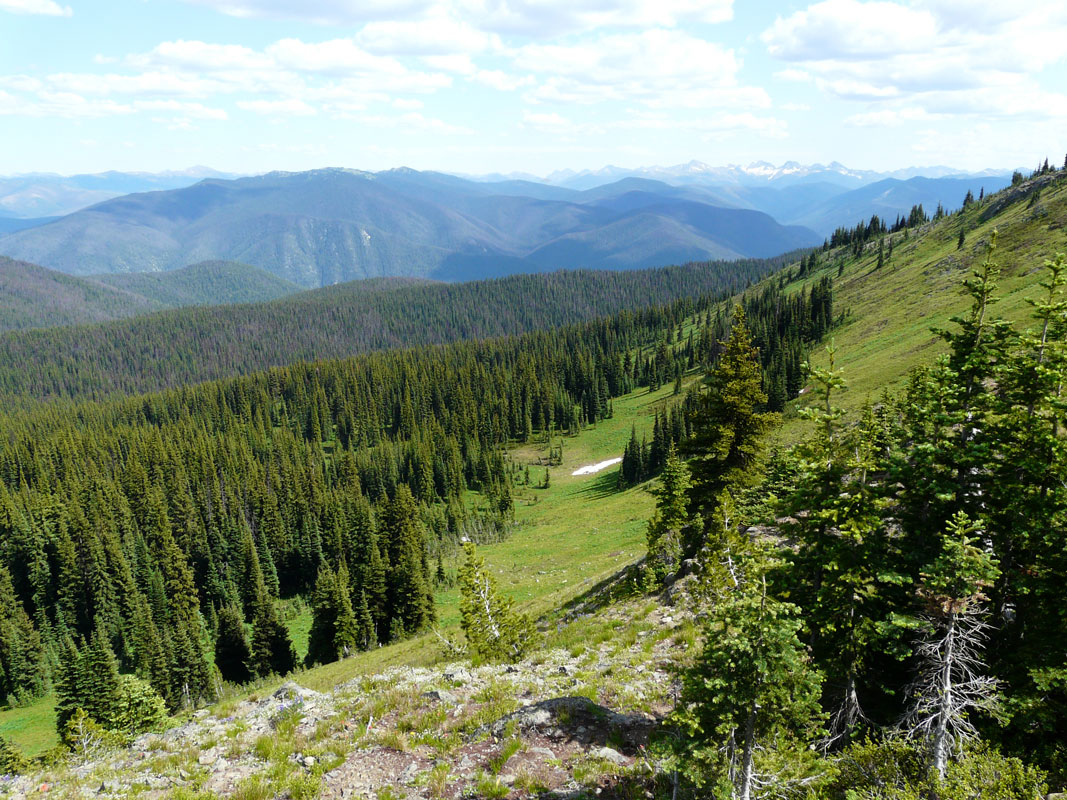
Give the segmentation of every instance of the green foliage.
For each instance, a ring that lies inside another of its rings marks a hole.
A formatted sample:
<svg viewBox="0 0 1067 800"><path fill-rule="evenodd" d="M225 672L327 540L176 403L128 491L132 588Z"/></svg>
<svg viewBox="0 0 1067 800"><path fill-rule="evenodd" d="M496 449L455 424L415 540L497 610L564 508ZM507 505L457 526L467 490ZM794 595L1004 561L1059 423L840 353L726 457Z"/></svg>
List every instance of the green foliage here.
<svg viewBox="0 0 1067 800"><path fill-rule="evenodd" d="M771 741L778 750L801 749L817 731L823 718L818 699L822 676L813 668L797 634L802 626L795 607L768 594L765 574L770 562L762 547L738 533L728 514L705 550L705 567L700 594L703 599L700 612L705 618L703 652L684 676L682 694L671 720L682 734L671 741L677 766L694 785L712 787L717 794L749 798L756 778L758 752ZM730 505L727 497L719 507L728 512Z"/></svg>
<svg viewBox="0 0 1067 800"><path fill-rule="evenodd" d="M513 601L498 591L495 580L485 565L484 560L476 554L474 543L464 542L465 561L459 572L461 625L466 638L468 651L473 660L484 662L512 662L520 660L533 642L534 626L527 616L513 611Z"/></svg>
<svg viewBox="0 0 1067 800"><path fill-rule="evenodd" d="M690 524L688 492L691 486L688 468L678 457L673 444L670 445L661 479L661 486L657 491L657 510L647 526L647 567L658 583L681 565L683 528Z"/></svg>
<svg viewBox="0 0 1067 800"><path fill-rule="evenodd" d="M240 610L234 605L226 605L217 612L217 632L215 642L215 664L224 680L239 684L249 681L253 675L250 669L252 655Z"/></svg>
<svg viewBox="0 0 1067 800"><path fill-rule="evenodd" d="M880 742L866 741L856 742L833 759L828 774L813 787L812 796L818 800L851 800L862 797L871 800L926 800L931 797L947 800L1028 800L1044 797L1047 792L1045 778L1041 771L1015 758L1006 757L986 745L973 748L951 764L943 780L929 774L926 767L925 753L900 738L890 738Z"/></svg>
<svg viewBox="0 0 1067 800"><path fill-rule="evenodd" d="M556 328L705 295L728 297L793 260L789 255L775 258L701 262L685 266L633 271L595 270L561 271L460 284L430 284L401 281L356 281L267 303L172 310L130 320L41 331L14 332L0 337L0 395L86 398L158 391L167 388L225 378L314 359L336 359L402 345L408 347L514 335ZM88 282L44 270L60 281L81 284ZM58 323L85 319L77 315L53 320ZM50 284L41 292L45 296L59 294ZM0 329L4 329L4 307L0 301ZM97 290L110 297L117 293L97 286ZM109 310L119 304L108 299ZM81 299L68 303L78 308Z"/></svg>
<svg viewBox="0 0 1067 800"><path fill-rule="evenodd" d="M743 309L739 306L735 308L731 333L722 355L707 377L707 387L692 418L693 435L685 443L683 452L691 457L689 467L691 472L690 509L705 518L714 516L722 495L749 486L758 479L765 436L777 422L779 415L761 410L768 400L762 386L762 376L756 350L753 346ZM693 555L699 548L699 541L686 542L686 555Z"/></svg>
<svg viewBox="0 0 1067 800"><path fill-rule="evenodd" d="M6 739L0 736L0 774L5 775L15 775L24 771L28 765L27 760L19 750Z"/></svg>
<svg viewBox="0 0 1067 800"><path fill-rule="evenodd" d="M164 700L152 687L149 683L133 675L120 675L119 696L117 710L113 723L117 729L130 734L136 734L161 728L167 719L167 709Z"/></svg>

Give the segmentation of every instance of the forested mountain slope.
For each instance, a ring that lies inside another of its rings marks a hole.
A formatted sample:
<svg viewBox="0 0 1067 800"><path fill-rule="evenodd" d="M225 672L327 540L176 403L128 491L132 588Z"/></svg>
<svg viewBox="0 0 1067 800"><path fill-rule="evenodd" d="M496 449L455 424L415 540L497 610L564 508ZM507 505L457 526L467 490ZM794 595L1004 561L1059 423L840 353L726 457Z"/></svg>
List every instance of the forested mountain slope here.
<svg viewBox="0 0 1067 800"><path fill-rule="evenodd" d="M342 357L369 350L499 336L564 325L645 306L708 293L734 293L788 262L783 259L704 263L634 272L561 272L463 284L426 284L406 279L359 281L306 293L265 304L181 309L124 321L84 327L12 333L0 336L0 394L28 397L99 397L118 392L138 392L241 374L297 361Z"/></svg>
<svg viewBox="0 0 1067 800"><path fill-rule="evenodd" d="M161 303L129 291L76 277L28 263L0 257L0 331L76 324L108 320L156 311L165 307Z"/></svg>
<svg viewBox="0 0 1067 800"><path fill-rule="evenodd" d="M248 265L223 262L207 262L164 273L103 275L81 278L28 263L0 257L0 331L72 325L122 319L172 308L202 305L263 302L300 292L302 288Z"/></svg>
<svg viewBox="0 0 1067 800"><path fill-rule="evenodd" d="M303 291L302 287L257 268L235 262L209 261L166 272L152 273L117 273L92 276L95 281L131 292L169 307L237 304L262 302L280 298Z"/></svg>

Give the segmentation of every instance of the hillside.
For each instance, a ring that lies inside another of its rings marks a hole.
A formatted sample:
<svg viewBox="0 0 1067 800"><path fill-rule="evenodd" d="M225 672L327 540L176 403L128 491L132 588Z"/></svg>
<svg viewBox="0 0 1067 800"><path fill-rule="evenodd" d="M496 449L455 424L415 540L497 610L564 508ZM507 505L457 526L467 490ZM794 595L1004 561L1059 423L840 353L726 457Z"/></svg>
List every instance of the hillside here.
<svg viewBox="0 0 1067 800"><path fill-rule="evenodd" d="M165 307L178 307L251 303L273 300L302 291L301 287L249 265L231 262L211 261L192 265L172 271L157 273L120 273L93 276L93 280L144 297Z"/></svg>
<svg viewBox="0 0 1067 800"><path fill-rule="evenodd" d="M1044 261L1067 250L1067 180L1062 172L1031 179L975 204L966 211L923 226L905 238L903 233L892 234L893 254L879 271L877 242L869 243L858 259L843 251L834 251L808 280L792 284L793 288L823 275L834 276L835 307L848 312L846 323L835 331L838 362L851 386L839 402L855 410L869 398L876 400L884 389L900 389L909 371L945 351L945 343L930 330L948 327L951 317L965 313L971 302L962 292L962 282L986 257L993 230L998 231L995 259L1003 269L995 312L1013 321L1026 321L1033 310L1028 301L1037 297L1041 290L1035 279ZM825 363L825 354L815 353L814 363ZM957 249L961 227L964 232L964 247Z"/></svg>
<svg viewBox="0 0 1067 800"><path fill-rule="evenodd" d="M0 331L77 324L116 319L160 310L164 304L133 292L83 279L28 263L0 257Z"/></svg>
<svg viewBox="0 0 1067 800"><path fill-rule="evenodd" d="M77 277L29 263L0 257L0 331L6 331L74 325L123 319L151 313L170 308L269 301L302 291L300 287L248 265L223 262L207 262L165 273L102 275L87 278Z"/></svg>
<svg viewBox="0 0 1067 800"><path fill-rule="evenodd" d="M559 272L461 284L427 284L399 278L359 281L304 293L266 304L191 308L93 326L0 335L0 394L29 396L98 397L115 393L145 391L240 374L298 361L342 357L365 351L515 334L574 323L630 309L708 293L732 293L776 270L787 258L769 260L698 263L677 267L628 272Z"/></svg>
<svg viewBox="0 0 1067 800"><path fill-rule="evenodd" d="M742 214L696 200L698 211L685 204L663 204L653 209L615 210L595 202L543 198L555 193L537 190L537 197L504 195L502 191L523 190L512 181L501 188L434 173L395 170L378 174L328 168L304 173L278 173L229 181L209 179L184 189L128 195L101 203L48 224L0 236L0 252L72 274L165 271L200 260L229 260L250 264L310 289L359 278L393 276L432 278L456 276L485 277L556 269L565 266L601 269L659 266L675 261L730 257L765 257L818 243L818 237L807 229L781 226L759 211Z"/></svg>

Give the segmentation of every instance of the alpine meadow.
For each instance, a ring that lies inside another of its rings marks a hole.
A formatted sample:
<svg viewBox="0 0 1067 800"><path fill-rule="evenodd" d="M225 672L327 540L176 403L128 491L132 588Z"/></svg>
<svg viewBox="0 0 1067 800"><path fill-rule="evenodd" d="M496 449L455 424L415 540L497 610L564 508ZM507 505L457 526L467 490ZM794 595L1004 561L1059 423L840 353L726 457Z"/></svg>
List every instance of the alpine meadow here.
<svg viewBox="0 0 1067 800"><path fill-rule="evenodd" d="M730 0L474 1L107 0L102 13L79 0L0 0L0 498L0 797L208 800L1048 800L1067 797L1067 168L1064 152L1067 12L1054 0L1011 9L990 1L804 0L788 8Z"/></svg>

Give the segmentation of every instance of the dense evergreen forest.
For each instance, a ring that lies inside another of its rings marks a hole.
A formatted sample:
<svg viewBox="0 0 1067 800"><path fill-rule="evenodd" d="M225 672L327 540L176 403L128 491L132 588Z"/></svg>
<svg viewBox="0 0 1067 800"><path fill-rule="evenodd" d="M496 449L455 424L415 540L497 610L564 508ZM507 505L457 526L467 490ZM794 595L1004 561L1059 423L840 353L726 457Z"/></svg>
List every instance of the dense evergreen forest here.
<svg viewBox="0 0 1067 800"><path fill-rule="evenodd" d="M736 293L795 259L788 254L773 259L720 261L632 272L580 271L527 275L463 284L413 284L407 281L354 282L263 304L181 309L117 322L35 331L10 332L0 337L0 393L10 404L15 396L42 398L69 397L101 399L118 394L139 393L244 374L301 361L340 358L374 350L494 337L569 325L596 318L709 293Z"/></svg>
<svg viewBox="0 0 1067 800"><path fill-rule="evenodd" d="M0 450L0 689L15 703L37 696L52 682L59 688L61 722L96 691L90 679L89 652L148 682L172 709L213 697L218 677L236 681L293 668L295 655L274 603L280 596L307 595L317 607L310 660L331 660L344 651L394 640L425 628L435 618L431 592L436 557L462 534L475 538L496 535L508 526L513 508L504 444L578 429L611 413L611 400L647 379L634 355L664 339L693 315L707 314L715 298L704 297L522 337L368 355L353 360L301 363L241 378L104 403L55 403L5 415ZM682 351L671 348L665 372L673 375ZM477 506L463 502L468 489L480 492Z"/></svg>

